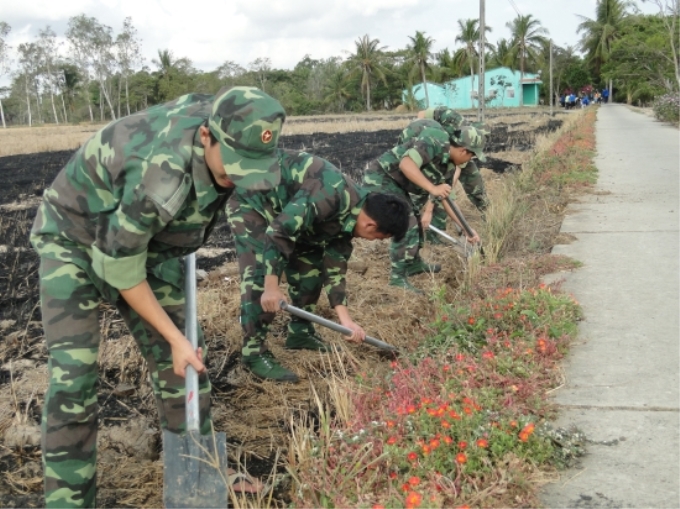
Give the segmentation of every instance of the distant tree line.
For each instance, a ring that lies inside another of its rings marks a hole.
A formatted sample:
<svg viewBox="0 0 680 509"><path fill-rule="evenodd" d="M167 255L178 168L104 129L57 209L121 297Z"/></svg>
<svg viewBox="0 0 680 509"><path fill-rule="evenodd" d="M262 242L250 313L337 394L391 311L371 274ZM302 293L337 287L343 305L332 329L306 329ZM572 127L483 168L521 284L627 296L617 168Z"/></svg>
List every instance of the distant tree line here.
<svg viewBox="0 0 680 509"><path fill-rule="evenodd" d="M70 18L65 35L67 46L60 49L55 32L47 25L33 41L11 49L6 42L12 27L0 20L0 75L10 76L11 85L0 89L0 115L3 125L29 125L51 123L99 122L118 118L189 92L214 93L224 85L249 85L259 87L278 99L290 115L300 115L368 111L375 109L418 108L428 104L417 104L411 96L401 94L419 82L443 83L453 79L476 74L479 64L479 25L477 19L458 20L456 47L433 53L434 40L423 31L416 31L403 49L390 50L367 34L356 39L354 52L323 59L314 59L307 55L291 69L274 69L268 56L257 58L245 67L228 60L211 72L196 70L189 58L177 56L167 49L157 49L157 57L147 63L142 56L142 41L130 17L126 18L118 33L95 18L81 15ZM582 16L578 31L581 37L578 46L553 46L553 73L555 94L568 89L577 91L592 86L602 89L612 82L616 100L632 103L650 103L656 96L678 92L680 85L679 34L680 0L642 0L658 5L658 15L641 15L630 0L597 0L594 18ZM550 35L537 19L530 14L517 17L506 24L510 36L485 45L486 69L503 66L522 72L541 73L544 95L548 88Z"/></svg>

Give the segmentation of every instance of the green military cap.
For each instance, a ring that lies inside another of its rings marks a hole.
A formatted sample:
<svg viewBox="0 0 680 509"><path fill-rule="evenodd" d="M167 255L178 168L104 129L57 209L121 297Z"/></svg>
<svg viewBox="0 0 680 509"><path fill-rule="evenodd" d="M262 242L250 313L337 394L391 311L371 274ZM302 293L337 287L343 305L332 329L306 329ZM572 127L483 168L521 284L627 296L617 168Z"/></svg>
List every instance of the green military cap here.
<svg viewBox="0 0 680 509"><path fill-rule="evenodd" d="M483 151L485 140L484 135L477 130L474 126L469 125L461 128L456 144L465 148L470 151L475 153L476 157L482 162L486 162L486 157Z"/></svg>
<svg viewBox="0 0 680 509"><path fill-rule="evenodd" d="M276 152L279 137L286 114L280 103L269 95L254 87L232 87L221 89L215 96L208 124L210 130L220 143L222 159L227 176L239 187L254 190L266 190L274 188L279 184L281 175Z"/></svg>

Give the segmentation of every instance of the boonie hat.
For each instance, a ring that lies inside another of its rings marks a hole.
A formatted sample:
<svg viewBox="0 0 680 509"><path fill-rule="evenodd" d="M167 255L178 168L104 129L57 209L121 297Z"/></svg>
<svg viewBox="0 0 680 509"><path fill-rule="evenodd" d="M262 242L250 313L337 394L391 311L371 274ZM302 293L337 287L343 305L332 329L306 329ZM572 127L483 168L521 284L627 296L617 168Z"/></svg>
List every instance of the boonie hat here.
<svg viewBox="0 0 680 509"><path fill-rule="evenodd" d="M210 131L220 143L222 160L226 174L237 187L254 190L268 190L277 186L282 178L276 153L279 137L286 114L280 103L264 92L254 87L231 87L221 89L215 96L208 124Z"/></svg>
<svg viewBox="0 0 680 509"><path fill-rule="evenodd" d="M485 142L485 138L474 126L465 126L461 128L456 144L465 148L470 151L475 153L476 157L482 162L486 162L486 157L483 151Z"/></svg>

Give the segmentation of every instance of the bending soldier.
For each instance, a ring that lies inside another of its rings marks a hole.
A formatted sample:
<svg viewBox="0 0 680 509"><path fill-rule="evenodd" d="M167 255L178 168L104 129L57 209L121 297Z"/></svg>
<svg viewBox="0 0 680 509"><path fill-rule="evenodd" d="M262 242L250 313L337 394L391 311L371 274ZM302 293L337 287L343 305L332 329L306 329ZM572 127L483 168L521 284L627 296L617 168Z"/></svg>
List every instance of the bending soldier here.
<svg viewBox="0 0 680 509"><path fill-rule="evenodd" d="M355 331L348 341L361 342L366 334L349 316L345 286L346 263L352 254L352 237L370 239L403 238L408 224L409 204L398 196L367 192L325 160L302 152L279 150L278 157L282 178L278 187L265 193L237 190L229 200L227 207L228 220L235 239L241 279L241 321L243 336L242 362L257 377L287 382L297 382L297 375L280 364L266 346L265 338L283 295L279 287L281 277L285 272L290 297L294 305L313 313L323 287L342 325ZM313 324L294 316L289 323L285 348L325 352L329 348L316 333Z"/></svg>
<svg viewBox="0 0 680 509"><path fill-rule="evenodd" d="M439 272L440 265L426 263L419 255L419 251L423 244L423 229L429 227L435 203L450 194L454 166L467 163L476 155L483 157L483 137L472 126L463 129L459 142L451 143L448 133L439 126L433 126L422 130L417 137L395 147L370 163L364 175L364 183L367 188L375 191L379 190L399 194L411 202L413 208L409 220L409 229L402 241L393 240L390 249L391 271L389 284L421 293L409 283L408 277L425 272ZM414 197L420 200L430 198L421 213L412 202ZM454 213L445 204L445 210L454 221L459 222ZM472 242L479 242L479 236L474 232L474 236L468 239Z"/></svg>
<svg viewBox="0 0 680 509"><path fill-rule="evenodd" d="M184 335L184 283L180 258L196 250L205 242L235 185L259 191L277 186L281 176L274 150L286 114L279 103L254 87L223 89L215 96L191 94L115 121L98 132L75 153L44 194L31 234L31 241L40 256L41 309L48 354L49 386L44 398L42 451L45 476L46 507L94 507L96 493L97 393L100 301L104 299L116 305L146 359L162 427L181 434L185 426L185 369L190 363L199 373L200 429L203 434L210 433L210 385L203 360L208 352L199 326L199 347L196 352ZM246 476L233 486L236 491L253 492L262 487Z"/></svg>

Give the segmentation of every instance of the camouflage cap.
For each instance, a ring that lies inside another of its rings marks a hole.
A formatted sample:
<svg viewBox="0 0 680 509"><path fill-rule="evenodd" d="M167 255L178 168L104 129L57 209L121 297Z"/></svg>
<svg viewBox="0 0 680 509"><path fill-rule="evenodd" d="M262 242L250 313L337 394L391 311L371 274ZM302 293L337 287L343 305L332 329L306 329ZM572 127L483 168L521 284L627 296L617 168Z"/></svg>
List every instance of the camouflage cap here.
<svg viewBox="0 0 680 509"><path fill-rule="evenodd" d="M454 130L458 130L463 125L464 121L464 117L454 110L444 107L440 107L435 109L433 118L438 122L444 127L449 127Z"/></svg>
<svg viewBox="0 0 680 509"><path fill-rule="evenodd" d="M281 175L276 152L279 137L286 114L281 104L269 95L254 87L232 87L221 89L215 96L208 124L210 130L220 143L222 160L226 174L238 187L254 190L266 190L274 188L279 184Z"/></svg>
<svg viewBox="0 0 680 509"><path fill-rule="evenodd" d="M485 142L485 137L473 126L469 125L461 128L456 144L465 148L470 151L474 152L479 161L484 162L487 160L483 150Z"/></svg>

